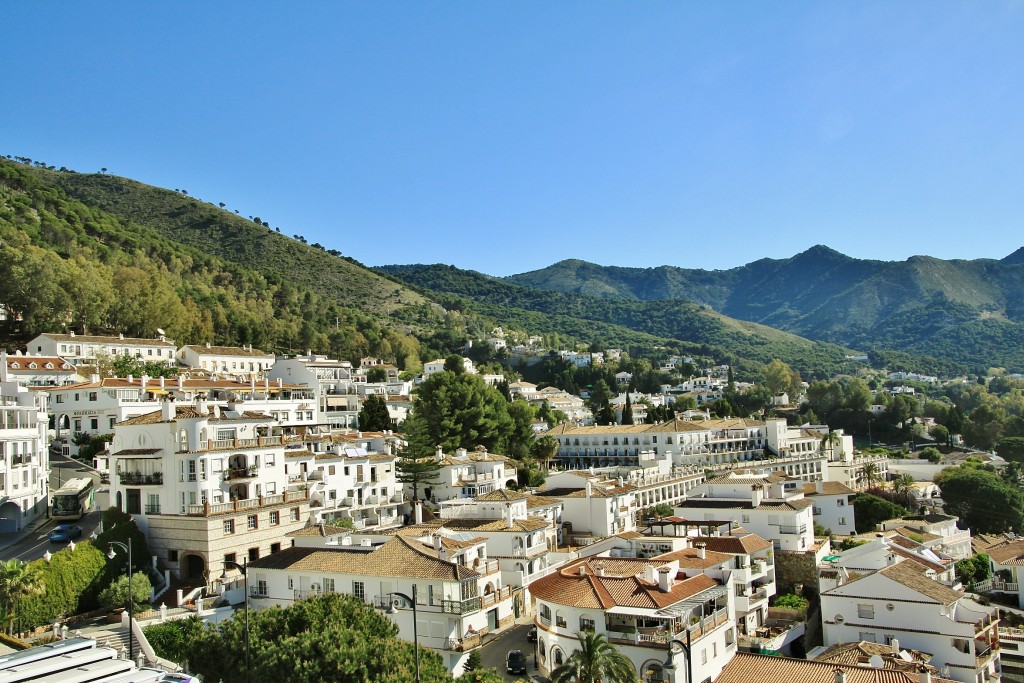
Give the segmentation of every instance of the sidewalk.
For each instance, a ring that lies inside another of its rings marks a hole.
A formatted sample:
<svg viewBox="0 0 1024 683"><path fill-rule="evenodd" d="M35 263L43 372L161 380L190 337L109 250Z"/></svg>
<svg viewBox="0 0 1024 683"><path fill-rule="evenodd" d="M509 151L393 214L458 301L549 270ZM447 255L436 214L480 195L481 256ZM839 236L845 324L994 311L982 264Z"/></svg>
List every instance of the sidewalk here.
<svg viewBox="0 0 1024 683"><path fill-rule="evenodd" d="M32 534L37 533L39 528L53 521L45 516L39 516L17 532L0 534L0 551L5 549L21 541Z"/></svg>

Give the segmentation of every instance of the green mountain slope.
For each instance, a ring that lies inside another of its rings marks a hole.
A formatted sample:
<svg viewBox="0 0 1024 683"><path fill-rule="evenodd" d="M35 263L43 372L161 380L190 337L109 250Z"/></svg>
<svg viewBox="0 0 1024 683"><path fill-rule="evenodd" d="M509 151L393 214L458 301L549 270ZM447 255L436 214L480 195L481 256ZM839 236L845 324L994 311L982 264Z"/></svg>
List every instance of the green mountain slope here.
<svg viewBox="0 0 1024 683"><path fill-rule="evenodd" d="M468 303L449 298L447 306L465 305L496 319L510 320L530 329L539 329L595 341L604 346L632 347L653 344L683 352L712 356L751 371L760 364L779 357L808 376L825 374L853 367L845 359L845 351L839 346L815 342L761 325L734 320L698 304L680 301L633 301L585 296L581 294L566 295L515 285L493 277L444 265L411 265L407 266L386 266L378 269L443 299L445 295L465 299Z"/></svg>
<svg viewBox="0 0 1024 683"><path fill-rule="evenodd" d="M443 310L418 294L355 263L281 235L203 202L123 178L50 171L0 159L0 301L14 313L3 329L6 345L14 347L40 332L67 329L92 332L120 332L134 336L153 336L159 326L180 343L252 344L268 350L299 351L314 349L352 359L372 354L418 363L419 337L428 337L443 326Z"/></svg>
<svg viewBox="0 0 1024 683"><path fill-rule="evenodd" d="M813 339L860 349L890 349L933 356L958 364L984 368L995 365L1024 370L1024 288L1024 249L1001 260L946 261L924 256L913 257L902 263L854 259L820 245L788 259L762 259L738 268L722 271L708 271L667 266L645 269L600 266L578 261L563 261L548 268L507 278L512 283L554 291L642 301L687 300L705 304L730 317L761 323Z"/></svg>

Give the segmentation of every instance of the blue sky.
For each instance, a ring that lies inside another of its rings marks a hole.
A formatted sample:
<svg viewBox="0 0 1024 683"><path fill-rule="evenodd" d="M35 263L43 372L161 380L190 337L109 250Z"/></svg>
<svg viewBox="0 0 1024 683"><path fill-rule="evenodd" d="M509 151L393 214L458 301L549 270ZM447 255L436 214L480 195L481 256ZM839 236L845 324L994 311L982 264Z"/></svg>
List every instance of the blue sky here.
<svg viewBox="0 0 1024 683"><path fill-rule="evenodd" d="M821 242L855 257L900 260L919 253L945 258L1002 257L1024 245L1024 3L760 2L197 3L6 3L0 29L0 151L86 172L101 169L217 202L370 264L443 262L498 275L533 270L570 257L611 265L729 268L764 257L785 258Z"/></svg>

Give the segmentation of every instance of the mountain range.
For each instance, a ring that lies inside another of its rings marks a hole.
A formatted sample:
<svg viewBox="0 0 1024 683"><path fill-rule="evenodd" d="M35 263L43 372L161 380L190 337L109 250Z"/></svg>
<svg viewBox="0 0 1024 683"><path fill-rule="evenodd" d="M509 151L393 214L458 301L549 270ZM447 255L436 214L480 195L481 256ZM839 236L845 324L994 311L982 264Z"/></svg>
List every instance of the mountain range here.
<svg viewBox="0 0 1024 683"><path fill-rule="evenodd" d="M901 262L855 259L820 244L788 259L761 259L730 270L687 269L671 266L644 268L602 266L578 260L565 260L543 269L511 276L506 281L522 286L591 297L640 302L687 301L706 305L723 315L772 327L808 338L860 350L887 349L934 357L977 368L999 366L1016 371L1024 370L1024 247L1002 259L946 260L917 255Z"/></svg>

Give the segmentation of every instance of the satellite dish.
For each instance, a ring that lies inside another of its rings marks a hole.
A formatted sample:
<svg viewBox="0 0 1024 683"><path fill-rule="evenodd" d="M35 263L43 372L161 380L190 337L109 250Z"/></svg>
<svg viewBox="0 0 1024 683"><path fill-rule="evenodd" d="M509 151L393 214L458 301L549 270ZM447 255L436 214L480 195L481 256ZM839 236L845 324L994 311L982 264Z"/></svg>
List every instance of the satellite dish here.
<svg viewBox="0 0 1024 683"><path fill-rule="evenodd" d="M161 336L166 334L164 330L161 328L157 328L156 331L158 335L162 335Z"/></svg>
<svg viewBox="0 0 1024 683"><path fill-rule="evenodd" d="M880 655L876 654L870 657L869 661L869 665L873 668L879 669L884 668L885 664L884 659Z"/></svg>

